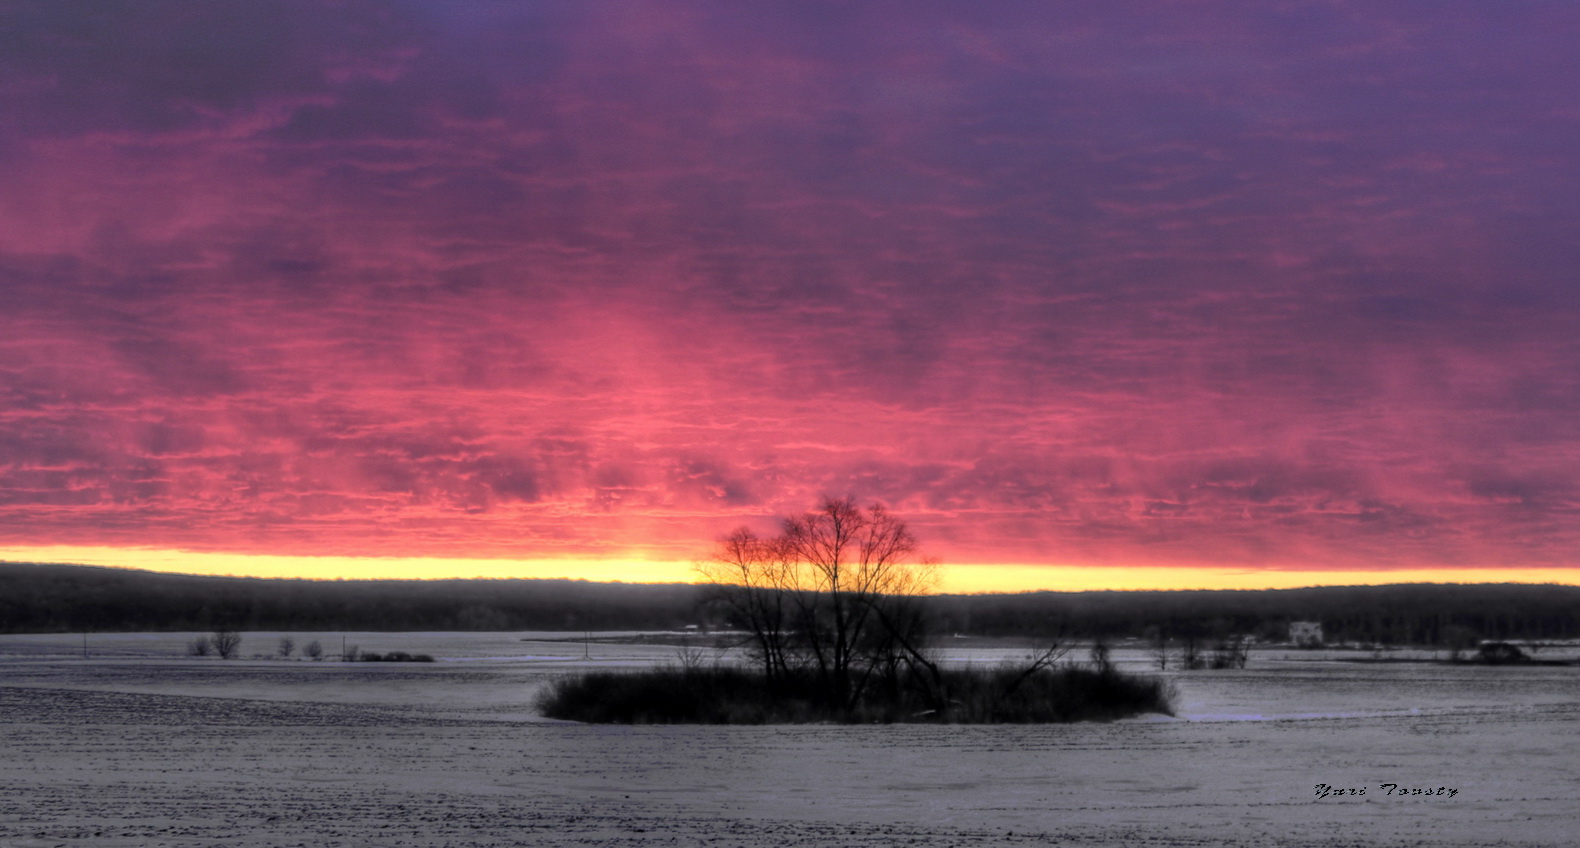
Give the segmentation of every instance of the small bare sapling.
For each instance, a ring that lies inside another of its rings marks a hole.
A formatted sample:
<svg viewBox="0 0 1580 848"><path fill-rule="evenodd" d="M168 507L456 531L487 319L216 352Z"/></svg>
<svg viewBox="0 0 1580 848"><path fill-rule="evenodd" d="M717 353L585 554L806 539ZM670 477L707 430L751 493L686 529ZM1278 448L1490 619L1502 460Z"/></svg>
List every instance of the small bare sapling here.
<svg viewBox="0 0 1580 848"><path fill-rule="evenodd" d="M229 659L237 654L241 643L241 635L236 631L221 629L214 632L210 640L213 650L223 659Z"/></svg>

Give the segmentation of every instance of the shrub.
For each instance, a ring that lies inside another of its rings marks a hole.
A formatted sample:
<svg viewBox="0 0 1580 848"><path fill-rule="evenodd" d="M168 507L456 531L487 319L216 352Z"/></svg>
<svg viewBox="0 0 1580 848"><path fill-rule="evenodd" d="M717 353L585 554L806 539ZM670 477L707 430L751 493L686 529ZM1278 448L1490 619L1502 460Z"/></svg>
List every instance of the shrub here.
<svg viewBox="0 0 1580 848"><path fill-rule="evenodd" d="M434 658L430 655L424 654L412 654L401 651L392 651L385 654L380 654L376 652L363 652L356 658L363 662L434 662Z"/></svg>
<svg viewBox="0 0 1580 848"><path fill-rule="evenodd" d="M315 661L321 660L323 655L323 648L319 641L315 640L308 643L302 650L303 655Z"/></svg>
<svg viewBox="0 0 1580 848"><path fill-rule="evenodd" d="M1496 665L1526 663L1531 661L1531 657L1518 646L1507 642L1486 642L1479 646L1475 661L1480 663Z"/></svg>
<svg viewBox="0 0 1580 848"><path fill-rule="evenodd" d="M210 642L208 638L204 637L199 637L188 642L186 648L188 656L204 657L210 653Z"/></svg>
<svg viewBox="0 0 1580 848"><path fill-rule="evenodd" d="M962 723L1056 723L1082 721L1106 721L1148 713L1172 714L1172 705L1165 684L1159 680L1122 674L1115 671L1067 666L1040 670L1012 687L1012 682L1022 674L1018 669L1006 667L987 671L953 670L945 672L956 704L952 704L950 720Z"/></svg>
<svg viewBox="0 0 1580 848"><path fill-rule="evenodd" d="M1250 642L1245 636L1236 634L1225 637L1218 642L1214 649L1209 661L1210 667L1214 669L1244 669L1249 655Z"/></svg>
<svg viewBox="0 0 1580 848"><path fill-rule="evenodd" d="M639 672L596 672L558 679L541 694L536 705L546 717L596 723L637 724L746 724L832 722L1036 723L1118 719L1148 712L1173 714L1168 692L1161 681L1075 667L1027 669L1008 666L990 670L945 669L937 679L901 674L888 686L875 688L851 707L830 706L825 687L810 672L769 679L760 671L733 668L663 669ZM935 688L941 685L946 695L942 709Z"/></svg>
<svg viewBox="0 0 1580 848"><path fill-rule="evenodd" d="M215 630L210 639L210 641L215 652L223 659L229 659L238 653L241 643L241 634L235 631L225 629Z"/></svg>
<svg viewBox="0 0 1580 848"><path fill-rule="evenodd" d="M810 688L799 679L770 682L759 672L732 668L696 669L665 669L636 672L596 672L558 679L539 697L538 708L548 717L599 723L634 724L756 724L822 720L811 707Z"/></svg>

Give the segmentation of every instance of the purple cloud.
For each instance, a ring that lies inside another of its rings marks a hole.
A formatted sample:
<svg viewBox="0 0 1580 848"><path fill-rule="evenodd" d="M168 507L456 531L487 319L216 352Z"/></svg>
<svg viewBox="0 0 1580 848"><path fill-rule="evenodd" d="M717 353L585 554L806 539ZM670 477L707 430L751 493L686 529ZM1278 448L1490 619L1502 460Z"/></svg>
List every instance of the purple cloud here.
<svg viewBox="0 0 1580 848"><path fill-rule="evenodd" d="M12 6L0 55L0 527L8 544L80 541L220 550L533 556L620 551L687 557L731 525L801 509L822 493L885 499L954 560L1366 567L1565 564L1576 542L1577 367L1580 69L1567 38L1578 13L1564 6L1306 4L893 6L534 6L357 4L255 8L177 3Z"/></svg>

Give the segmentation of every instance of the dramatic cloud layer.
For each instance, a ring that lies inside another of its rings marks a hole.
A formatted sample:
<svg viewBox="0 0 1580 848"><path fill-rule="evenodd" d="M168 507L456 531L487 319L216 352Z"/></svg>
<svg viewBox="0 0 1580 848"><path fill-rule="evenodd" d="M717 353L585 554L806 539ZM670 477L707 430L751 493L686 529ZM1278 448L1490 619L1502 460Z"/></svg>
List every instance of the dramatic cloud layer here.
<svg viewBox="0 0 1580 848"><path fill-rule="evenodd" d="M1580 7L1566 3L542 3L36 3L0 4L0 544L142 546L245 553L497 557L689 557L728 528L806 507L823 493L881 500L912 520L932 551L951 561L1376 569L1571 566L1580 536Z"/></svg>

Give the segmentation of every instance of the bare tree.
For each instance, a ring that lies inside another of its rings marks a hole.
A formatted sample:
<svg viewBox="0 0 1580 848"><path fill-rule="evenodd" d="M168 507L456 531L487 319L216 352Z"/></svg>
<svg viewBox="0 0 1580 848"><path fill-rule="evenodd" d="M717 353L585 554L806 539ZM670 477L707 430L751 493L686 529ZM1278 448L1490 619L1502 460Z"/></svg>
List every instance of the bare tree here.
<svg viewBox="0 0 1580 848"><path fill-rule="evenodd" d="M293 652L295 644L293 639L288 636L283 636L279 641L278 652L282 658L289 658Z"/></svg>
<svg viewBox="0 0 1580 848"><path fill-rule="evenodd" d="M891 700L898 700L902 682L901 669L912 672L911 680L920 684L935 711L947 711L949 700L948 688L940 668L927 652L929 632L925 610L918 595L890 595L873 610L878 618L877 641L871 647L872 665L877 669L879 682L884 685Z"/></svg>
<svg viewBox="0 0 1580 848"><path fill-rule="evenodd" d="M1244 668L1248 660L1250 645L1249 639L1244 634L1232 633L1221 637L1214 648L1210 663L1211 667L1215 669L1227 669Z"/></svg>
<svg viewBox="0 0 1580 848"><path fill-rule="evenodd" d="M303 649L303 655L314 661L320 661L323 655L323 649L321 643L317 640L312 640Z"/></svg>
<svg viewBox="0 0 1580 848"><path fill-rule="evenodd" d="M229 659L238 651L242 639L238 632L226 629L215 630L210 639L210 642L215 652L223 659Z"/></svg>
<svg viewBox="0 0 1580 848"><path fill-rule="evenodd" d="M698 567L704 577L720 588L733 613L752 631L756 654L770 680L802 666L815 672L832 705L851 707L874 676L893 673L901 661L927 667L919 646L921 632L919 613L910 600L931 588L936 566L916 559L916 542L904 522L878 504L862 509L851 499L825 498L817 509L784 520L780 536L763 540L744 527L722 540L716 558Z"/></svg>
<svg viewBox="0 0 1580 848"><path fill-rule="evenodd" d="M1168 669L1168 656L1170 640L1168 630L1159 624L1146 627L1145 636L1152 649L1154 659L1160 671Z"/></svg>
<svg viewBox="0 0 1580 848"><path fill-rule="evenodd" d="M683 639L681 645L676 648L675 657L679 668L689 676L696 674L704 670L710 653L705 647L693 644L687 639Z"/></svg>
<svg viewBox="0 0 1580 848"><path fill-rule="evenodd" d="M1011 679L999 694L999 700L1007 699L1027 680L1040 673L1055 666L1068 652L1068 648L1061 639L1054 638L1028 655L1023 664L1016 671L1016 676Z"/></svg>
<svg viewBox="0 0 1580 848"><path fill-rule="evenodd" d="M783 545L776 540L762 539L743 526L720 541L718 550L714 558L697 566L700 573L715 586L733 616L752 633L752 651L769 682L780 679L789 672L791 657L788 643L786 597L790 580Z"/></svg>
<svg viewBox="0 0 1580 848"><path fill-rule="evenodd" d="M1111 647L1104 636L1099 635L1094 640L1090 648L1090 658L1094 669L1101 674L1110 674L1113 670L1113 666L1111 654Z"/></svg>
<svg viewBox="0 0 1580 848"><path fill-rule="evenodd" d="M932 565L912 563L917 544L904 522L875 504L862 511L851 499L827 499L816 510L785 520L782 538L787 562L796 574L790 598L795 602L798 627L835 704L853 704L877 664L860 650L869 629L881 626L880 609L895 605L890 601L923 593L933 583Z"/></svg>

